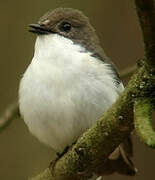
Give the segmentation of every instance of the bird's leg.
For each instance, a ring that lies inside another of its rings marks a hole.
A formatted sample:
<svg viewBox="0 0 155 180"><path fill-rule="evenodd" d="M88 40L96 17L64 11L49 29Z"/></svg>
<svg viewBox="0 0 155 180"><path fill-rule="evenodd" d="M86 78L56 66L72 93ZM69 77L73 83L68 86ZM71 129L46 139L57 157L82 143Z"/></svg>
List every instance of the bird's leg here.
<svg viewBox="0 0 155 180"><path fill-rule="evenodd" d="M61 153L59 152L56 153L57 156L55 160L51 161L50 165L49 166L49 170L50 168L51 172L53 172L56 162L68 151L69 147L70 146L66 146L65 148Z"/></svg>
<svg viewBox="0 0 155 180"><path fill-rule="evenodd" d="M50 168L51 172L55 172L53 171L56 163L66 152L67 154L67 152L76 142L76 141L72 143L72 146L66 146L64 150L61 152L56 152L57 157L56 158L55 160L51 161L50 165L49 166L49 170Z"/></svg>
<svg viewBox="0 0 155 180"><path fill-rule="evenodd" d="M58 160L59 159L68 151L70 147L68 146L65 147L65 148L61 153L59 152L56 153L57 157L56 159Z"/></svg>

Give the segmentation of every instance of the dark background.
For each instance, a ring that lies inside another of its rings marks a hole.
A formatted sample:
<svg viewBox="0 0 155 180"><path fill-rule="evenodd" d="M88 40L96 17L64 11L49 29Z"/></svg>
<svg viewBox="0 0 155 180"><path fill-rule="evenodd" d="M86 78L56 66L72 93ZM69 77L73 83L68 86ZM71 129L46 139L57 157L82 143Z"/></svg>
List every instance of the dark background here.
<svg viewBox="0 0 155 180"><path fill-rule="evenodd" d="M143 57L143 49L140 31L133 1L129 0L98 0L94 1L86 0L39 0L28 1L20 0L1 0L0 5L0 82L1 86L0 91L0 112L2 112L8 104L17 98L19 81L23 73L30 62L33 54L33 49L35 38L35 36L27 32L27 25L30 23L35 23L39 17L43 15L48 10L58 7L70 7L80 9L91 19L91 23L95 26L103 47L106 53L114 62L117 66L119 70L132 65L139 59ZM29 177L33 176L42 170L47 167L52 157L52 150L39 143L34 137L30 135L22 119L16 119L11 123L9 127L0 134L0 180L25 180ZM134 161L139 171L137 175L133 178L118 175L114 175L104 178L108 180L144 180L148 179L151 180L155 179L154 169L155 171L155 151L150 149L140 142L138 138L134 136Z"/></svg>

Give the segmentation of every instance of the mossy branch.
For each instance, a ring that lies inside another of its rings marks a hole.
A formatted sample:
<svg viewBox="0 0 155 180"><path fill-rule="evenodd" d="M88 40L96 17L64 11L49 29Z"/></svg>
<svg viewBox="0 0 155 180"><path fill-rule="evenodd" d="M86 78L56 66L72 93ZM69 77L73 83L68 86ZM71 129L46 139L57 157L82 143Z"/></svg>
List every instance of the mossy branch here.
<svg viewBox="0 0 155 180"><path fill-rule="evenodd" d="M142 29L144 43L145 53L146 60L148 64L155 66L155 4L154 0L135 0L135 3L139 20L141 27L141 31Z"/></svg>
<svg viewBox="0 0 155 180"><path fill-rule="evenodd" d="M2 132L12 121L14 119L18 117L19 117L19 113L18 104L19 103L15 102L8 106L4 113L0 118L0 132Z"/></svg>
<svg viewBox="0 0 155 180"><path fill-rule="evenodd" d="M134 108L134 119L135 129L138 135L143 142L147 145L153 148L155 148L155 133L152 127L152 122L151 124L152 119L152 115L153 107L151 101L147 98L139 98L139 99L135 101Z"/></svg>

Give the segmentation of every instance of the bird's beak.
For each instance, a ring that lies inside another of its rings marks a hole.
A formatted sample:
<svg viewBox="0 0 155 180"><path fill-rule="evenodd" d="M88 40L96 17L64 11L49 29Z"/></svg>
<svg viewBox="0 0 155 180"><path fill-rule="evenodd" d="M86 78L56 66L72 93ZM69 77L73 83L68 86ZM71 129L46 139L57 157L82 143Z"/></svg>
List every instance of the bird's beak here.
<svg viewBox="0 0 155 180"><path fill-rule="evenodd" d="M36 34L39 35L43 35L53 33L52 31L45 26L44 25L36 24L31 24L28 26L32 29L28 29L30 30L28 31Z"/></svg>

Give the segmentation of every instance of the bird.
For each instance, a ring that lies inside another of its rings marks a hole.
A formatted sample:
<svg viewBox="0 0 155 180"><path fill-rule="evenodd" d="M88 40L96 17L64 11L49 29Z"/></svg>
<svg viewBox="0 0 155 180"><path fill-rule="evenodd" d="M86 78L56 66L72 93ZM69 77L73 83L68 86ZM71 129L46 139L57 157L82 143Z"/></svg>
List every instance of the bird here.
<svg viewBox="0 0 155 180"><path fill-rule="evenodd" d="M48 12L39 19L38 23L29 25L29 31L37 35L34 50L34 54L32 59L21 79L19 87L19 106L20 112L30 132L42 142L53 149L56 152L63 152L66 146L71 146L85 131L91 127L102 114L110 108L124 90L123 84L119 76L117 68L104 51L100 44L100 42L95 30L86 16L80 10L69 8L57 8ZM109 174L116 172L126 175L136 175L136 170L132 161L131 162L132 150L132 144L130 136L126 141L119 145L109 157L103 168L104 174Z"/></svg>

